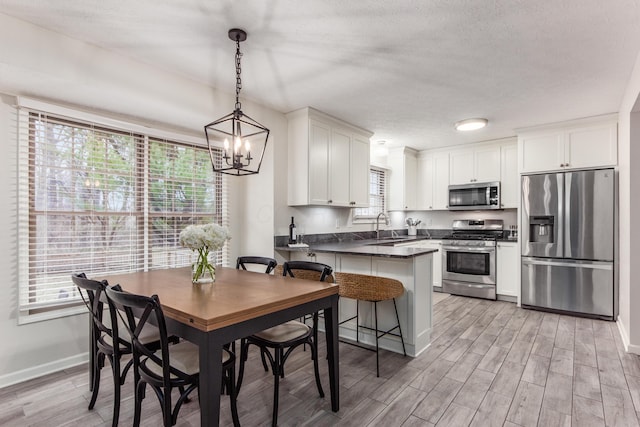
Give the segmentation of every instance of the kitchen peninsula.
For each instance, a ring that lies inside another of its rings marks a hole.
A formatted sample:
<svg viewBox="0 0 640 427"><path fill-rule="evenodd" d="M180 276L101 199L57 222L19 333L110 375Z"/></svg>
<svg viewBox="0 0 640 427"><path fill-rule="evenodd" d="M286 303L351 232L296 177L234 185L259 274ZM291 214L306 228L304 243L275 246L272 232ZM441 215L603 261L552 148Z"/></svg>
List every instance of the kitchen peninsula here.
<svg viewBox="0 0 640 427"><path fill-rule="evenodd" d="M429 346L432 326L432 257L437 250L430 248L420 247L419 242L427 236L409 237L405 235L397 238L375 239L339 240L309 243L309 247L301 248L288 247L282 238L276 237L275 251L280 258L279 262L290 260L302 260L320 262L332 266L335 272L346 272L382 276L396 279L404 283L405 293L396 302L407 355L415 357ZM387 330L396 324L392 301L379 302L378 317L379 330ZM357 301L341 298L339 305L339 319L346 319L355 315ZM372 326L374 321L372 304L359 303L360 325ZM355 319L340 325L340 338L356 342L356 330ZM386 336L380 339L380 347L398 353L402 353L402 348L399 338L392 336ZM361 328L359 340L367 344L375 344L375 338L371 332Z"/></svg>

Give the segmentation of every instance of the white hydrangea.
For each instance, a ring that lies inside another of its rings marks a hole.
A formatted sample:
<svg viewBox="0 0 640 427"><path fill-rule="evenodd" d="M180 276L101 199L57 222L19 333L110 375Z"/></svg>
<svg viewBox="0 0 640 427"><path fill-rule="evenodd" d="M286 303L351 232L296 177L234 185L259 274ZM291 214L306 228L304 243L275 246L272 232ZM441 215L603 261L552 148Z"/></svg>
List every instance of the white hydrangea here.
<svg viewBox="0 0 640 427"><path fill-rule="evenodd" d="M222 248L226 241L230 239L229 231L226 227L213 223L202 225L191 225L186 227L180 234L180 244L184 247L194 250L200 250L204 249L208 251L216 251Z"/></svg>

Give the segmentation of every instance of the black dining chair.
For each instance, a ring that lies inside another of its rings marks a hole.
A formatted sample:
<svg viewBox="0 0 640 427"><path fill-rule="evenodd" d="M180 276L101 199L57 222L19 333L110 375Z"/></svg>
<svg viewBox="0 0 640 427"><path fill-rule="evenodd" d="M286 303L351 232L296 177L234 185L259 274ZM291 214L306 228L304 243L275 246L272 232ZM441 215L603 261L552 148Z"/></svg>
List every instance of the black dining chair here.
<svg viewBox="0 0 640 427"><path fill-rule="evenodd" d="M153 389L161 405L164 426L169 427L176 424L178 413L192 391L199 387L199 347L185 340L170 347L164 314L157 294L150 297L126 293L121 290L120 285L105 288L109 303L123 320L126 330L130 336L133 348L133 362L137 380L135 394L134 427L138 427L141 419L141 407L147 384ZM234 427L240 425L237 412L235 384L235 354L223 348L222 356L224 384L229 389L231 410ZM145 330L152 326L151 322L157 325L160 338L160 347L158 351L151 351L141 340ZM180 392L176 403L172 406L172 391L177 388Z"/></svg>
<svg viewBox="0 0 640 427"><path fill-rule="evenodd" d="M236 269L247 270L247 266L254 265L262 265L266 267L265 272L266 274L270 274L274 269L277 265L277 261L274 259L269 257L253 256L238 256L236 264Z"/></svg>
<svg viewBox="0 0 640 427"><path fill-rule="evenodd" d="M252 344L260 348L261 354L266 355L270 363L274 380L274 399L272 421L273 426L277 426L279 394L279 385L280 377L284 378L284 365L293 350L299 346L308 344L311 349L311 354L314 365L315 380L320 397L324 397L324 392L321 384L318 365L317 334L318 313L314 313L313 318L313 327L302 322L293 320L262 331L244 339L241 345L240 364L237 386L238 393L242 384L244 372L244 365L248 357L248 348ZM291 261L284 263L282 271L284 276L303 278L310 280L332 281L332 268L326 264L304 261Z"/></svg>
<svg viewBox="0 0 640 427"><path fill-rule="evenodd" d="M118 425L120 403L121 387L124 383L126 376L133 363L133 359L129 360L122 370L121 363L122 356L132 354L131 344L126 338L119 335L117 325L114 321L114 312L110 311L110 317L103 319L104 306L107 301L105 290L108 285L106 280L100 281L88 279L84 273L77 273L72 275L72 281L78 288L81 296L90 314L91 325L90 334L90 389L92 393L88 408L93 409L97 399L100 383L100 373L105 364L105 359L108 359L112 369L114 388L114 397L112 423L114 427ZM141 342L152 352L160 348L160 338L157 329L150 328L144 335L140 337ZM172 342L177 342L177 338L172 338Z"/></svg>

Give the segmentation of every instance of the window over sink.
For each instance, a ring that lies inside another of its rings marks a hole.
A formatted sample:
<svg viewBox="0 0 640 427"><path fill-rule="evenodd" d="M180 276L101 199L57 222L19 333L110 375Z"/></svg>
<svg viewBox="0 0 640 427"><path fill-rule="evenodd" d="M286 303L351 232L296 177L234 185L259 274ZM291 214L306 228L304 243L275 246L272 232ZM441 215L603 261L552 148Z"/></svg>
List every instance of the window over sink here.
<svg viewBox="0 0 640 427"><path fill-rule="evenodd" d="M375 220L379 213L387 211L387 170L377 167L370 167L369 188L369 207L365 208L353 208L352 213L354 222L371 222Z"/></svg>

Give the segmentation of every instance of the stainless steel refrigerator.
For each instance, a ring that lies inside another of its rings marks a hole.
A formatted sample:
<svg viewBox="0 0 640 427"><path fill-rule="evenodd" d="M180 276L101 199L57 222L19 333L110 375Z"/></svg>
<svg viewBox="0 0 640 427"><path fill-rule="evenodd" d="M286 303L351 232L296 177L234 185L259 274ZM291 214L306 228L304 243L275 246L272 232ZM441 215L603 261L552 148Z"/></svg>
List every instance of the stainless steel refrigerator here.
<svg viewBox="0 0 640 427"><path fill-rule="evenodd" d="M537 307L551 310L576 313L606 319L615 319L618 310L617 291L614 263L616 240L616 183L614 168L582 171L529 175L522 176L521 238L522 245L521 302L523 307Z"/></svg>

